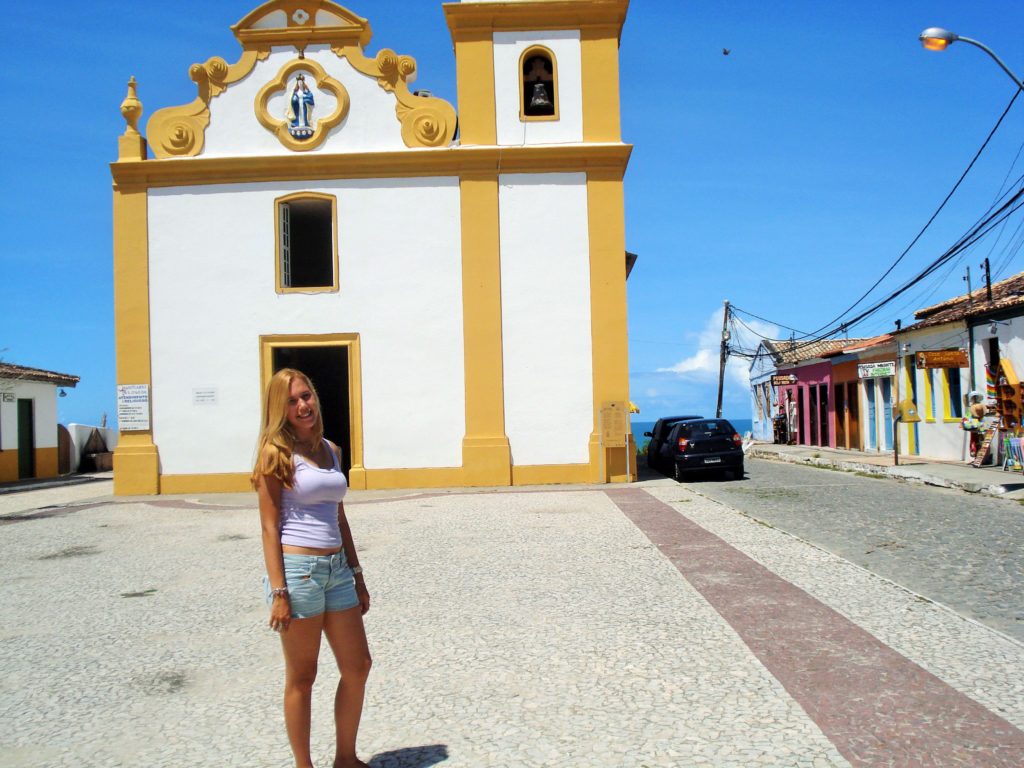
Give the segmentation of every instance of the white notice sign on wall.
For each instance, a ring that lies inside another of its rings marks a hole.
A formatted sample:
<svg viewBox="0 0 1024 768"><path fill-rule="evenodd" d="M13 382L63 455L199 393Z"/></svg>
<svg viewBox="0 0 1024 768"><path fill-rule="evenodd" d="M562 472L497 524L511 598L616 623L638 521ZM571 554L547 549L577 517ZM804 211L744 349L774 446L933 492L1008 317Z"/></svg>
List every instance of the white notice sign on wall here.
<svg viewBox="0 0 1024 768"><path fill-rule="evenodd" d="M206 405L217 405L217 388L194 388L192 391L193 401L193 405L197 406Z"/></svg>
<svg viewBox="0 0 1024 768"><path fill-rule="evenodd" d="M146 384L117 385L117 405L118 423L120 431L145 431L150 429L150 387Z"/></svg>

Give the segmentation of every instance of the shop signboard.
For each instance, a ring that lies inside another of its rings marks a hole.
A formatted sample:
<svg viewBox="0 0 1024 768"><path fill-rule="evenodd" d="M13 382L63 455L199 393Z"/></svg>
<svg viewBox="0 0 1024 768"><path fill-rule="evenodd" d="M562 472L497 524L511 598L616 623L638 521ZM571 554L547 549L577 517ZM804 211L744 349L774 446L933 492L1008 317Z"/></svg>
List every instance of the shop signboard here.
<svg viewBox="0 0 1024 768"><path fill-rule="evenodd" d="M793 374L787 374L785 375L773 375L771 378L771 382L772 386L790 385L797 383L797 377Z"/></svg>
<svg viewBox="0 0 1024 768"><path fill-rule="evenodd" d="M921 351L915 354L915 364L918 369L945 368L964 368L969 367L968 356L965 349L948 349L942 350Z"/></svg>
<svg viewBox="0 0 1024 768"><path fill-rule="evenodd" d="M890 377L895 376L896 366L895 361L877 362L858 364L858 375L860 379Z"/></svg>

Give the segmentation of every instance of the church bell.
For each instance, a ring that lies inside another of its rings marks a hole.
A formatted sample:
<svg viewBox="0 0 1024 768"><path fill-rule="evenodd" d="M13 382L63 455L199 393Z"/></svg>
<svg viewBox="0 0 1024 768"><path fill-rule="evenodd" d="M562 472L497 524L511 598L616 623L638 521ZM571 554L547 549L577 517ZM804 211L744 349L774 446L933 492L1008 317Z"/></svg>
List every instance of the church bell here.
<svg viewBox="0 0 1024 768"><path fill-rule="evenodd" d="M534 84L532 97L529 105L531 109L546 108L552 107L552 103L548 97L545 87L543 83L538 82Z"/></svg>

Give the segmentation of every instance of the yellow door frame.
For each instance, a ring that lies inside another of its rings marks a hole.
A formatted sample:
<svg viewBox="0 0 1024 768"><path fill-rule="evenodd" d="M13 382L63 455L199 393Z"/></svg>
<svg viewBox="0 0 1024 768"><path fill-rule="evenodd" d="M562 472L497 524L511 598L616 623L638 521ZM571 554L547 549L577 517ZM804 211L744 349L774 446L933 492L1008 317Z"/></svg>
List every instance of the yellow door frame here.
<svg viewBox="0 0 1024 768"><path fill-rule="evenodd" d="M347 354L348 368L349 411L351 464L348 479L349 486L355 489L365 489L367 485L366 472L363 461L363 436L360 338L358 333L337 333L333 334L285 334L263 335L259 336L260 352L261 412L265 411L266 405L265 401L267 386L273 374L273 349L284 347L344 347Z"/></svg>

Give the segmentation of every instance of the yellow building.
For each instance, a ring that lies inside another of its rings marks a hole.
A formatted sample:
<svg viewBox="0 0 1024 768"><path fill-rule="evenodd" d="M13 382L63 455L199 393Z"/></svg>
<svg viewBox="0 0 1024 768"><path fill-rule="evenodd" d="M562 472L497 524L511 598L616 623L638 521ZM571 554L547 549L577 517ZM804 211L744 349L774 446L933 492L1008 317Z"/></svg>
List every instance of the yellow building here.
<svg viewBox="0 0 1024 768"><path fill-rule="evenodd" d="M631 148L621 141L617 47L629 0L528 0L450 3L443 6L455 50L459 108L410 86L417 73L414 59L383 47L369 55L370 22L328 0L271 0L231 27L243 50L234 64L216 56L189 68L198 96L188 105L160 109L149 118L143 137L138 128L142 108L133 79L121 110L128 124L113 165L115 299L120 437L114 460L116 494L246 490L266 380L286 364L309 372L320 394L327 436L341 446L353 488L467 486L631 480L634 471L628 427L628 378L623 178Z"/></svg>

